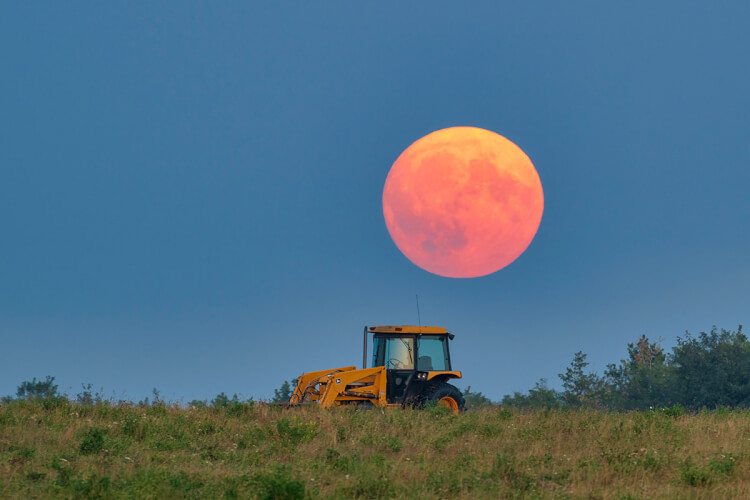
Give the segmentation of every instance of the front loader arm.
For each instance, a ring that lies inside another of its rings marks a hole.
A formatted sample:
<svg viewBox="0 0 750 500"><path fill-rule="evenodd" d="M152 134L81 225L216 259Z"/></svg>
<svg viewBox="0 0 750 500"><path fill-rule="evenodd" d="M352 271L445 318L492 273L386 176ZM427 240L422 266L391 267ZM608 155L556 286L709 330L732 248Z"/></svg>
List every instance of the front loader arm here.
<svg viewBox="0 0 750 500"><path fill-rule="evenodd" d="M306 373L299 377L298 383L290 400L289 404L300 404L307 401L316 402L325 408L346 403L369 401L377 406L387 406L386 387L387 380L385 366L357 370L355 366Z"/></svg>
<svg viewBox="0 0 750 500"><path fill-rule="evenodd" d="M315 386L321 382L325 383L329 377L336 373L341 372L356 370L355 366L304 373L299 377L297 385L289 402L291 404L300 404L304 402L308 394L316 392Z"/></svg>
<svg viewBox="0 0 750 500"><path fill-rule="evenodd" d="M338 404L343 400L356 401L370 401L377 406L387 406L386 391L386 368L381 366L372 368L348 371L334 374L327 383L320 400L321 407L326 408Z"/></svg>

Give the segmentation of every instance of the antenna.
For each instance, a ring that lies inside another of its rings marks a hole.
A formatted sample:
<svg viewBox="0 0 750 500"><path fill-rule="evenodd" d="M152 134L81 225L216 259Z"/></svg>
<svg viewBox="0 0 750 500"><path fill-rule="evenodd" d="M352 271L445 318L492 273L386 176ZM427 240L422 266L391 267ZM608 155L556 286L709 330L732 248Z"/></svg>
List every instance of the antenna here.
<svg viewBox="0 0 750 500"><path fill-rule="evenodd" d="M419 303L418 294L416 294L416 304L417 308L419 325L420 334L420 336L422 332L421 321L421 316L420 312Z"/></svg>

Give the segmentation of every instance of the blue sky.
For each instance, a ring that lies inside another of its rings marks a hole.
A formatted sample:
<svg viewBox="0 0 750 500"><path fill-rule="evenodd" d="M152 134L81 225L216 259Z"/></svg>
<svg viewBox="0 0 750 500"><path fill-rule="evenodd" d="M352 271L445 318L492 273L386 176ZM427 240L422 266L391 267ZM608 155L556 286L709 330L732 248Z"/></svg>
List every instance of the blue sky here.
<svg viewBox="0 0 750 500"><path fill-rule="evenodd" d="M209 399L221 391L260 398L300 372L360 363L362 325L416 323L415 294L419 294L423 324L444 326L457 333L451 353L467 384L493 398L530 388L542 376L555 385L576 350L584 350L597 371L625 356L625 345L643 334L672 346L677 336L718 326L732 329L748 319L750 221L750 67L745 63L750 42L750 7L737 1L718 6L697 2L532 2L455 4L450 2L300 3L223 2L7 4L0 7L0 337L0 394L12 394L21 381L50 374L71 394L87 382L118 398L141 399L155 387L172 400ZM390 165L410 143L434 130L462 124L499 132L520 146L533 160L545 190L545 211L537 236L524 254L510 266L485 278L457 280L432 275L412 265L391 242L382 217L381 194Z"/></svg>

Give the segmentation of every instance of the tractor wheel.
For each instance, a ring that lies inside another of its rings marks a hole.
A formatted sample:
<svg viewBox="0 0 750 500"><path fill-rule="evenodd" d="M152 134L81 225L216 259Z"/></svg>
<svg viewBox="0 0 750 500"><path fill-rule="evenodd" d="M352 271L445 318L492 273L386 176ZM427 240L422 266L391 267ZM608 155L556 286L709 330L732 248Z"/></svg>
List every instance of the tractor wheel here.
<svg viewBox="0 0 750 500"><path fill-rule="evenodd" d="M425 403L432 402L436 403L440 407L448 407L455 415L465 410L465 400L459 389L452 385L442 382L438 382L433 384L428 385L419 397L418 406L422 407Z"/></svg>

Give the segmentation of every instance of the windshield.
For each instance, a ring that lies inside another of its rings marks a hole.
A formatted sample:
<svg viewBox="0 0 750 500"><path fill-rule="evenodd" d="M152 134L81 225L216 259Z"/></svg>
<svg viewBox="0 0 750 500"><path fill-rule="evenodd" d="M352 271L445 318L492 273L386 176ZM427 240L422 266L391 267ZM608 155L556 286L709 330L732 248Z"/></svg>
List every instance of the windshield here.
<svg viewBox="0 0 750 500"><path fill-rule="evenodd" d="M375 337L373 356L373 366L384 366L389 369L414 370L414 338L398 338L394 337L390 338L380 337Z"/></svg>

